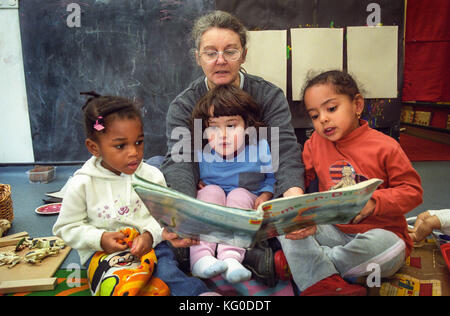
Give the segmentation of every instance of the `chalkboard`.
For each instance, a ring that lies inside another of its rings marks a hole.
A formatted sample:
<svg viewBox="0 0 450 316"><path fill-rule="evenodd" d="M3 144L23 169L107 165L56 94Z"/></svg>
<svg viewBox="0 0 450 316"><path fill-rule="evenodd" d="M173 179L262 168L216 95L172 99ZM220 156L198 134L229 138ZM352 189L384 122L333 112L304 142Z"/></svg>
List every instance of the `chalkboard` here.
<svg viewBox="0 0 450 316"><path fill-rule="evenodd" d="M279 30L302 27L307 28L315 27L326 28L330 27L343 28L350 26L365 26L368 18L372 11L367 9L370 4L378 4L381 10L381 24L386 25L395 25L399 27L398 48L398 92L402 92L403 76L403 52L404 10L405 0L244 0L216 0L216 8L232 13L240 19L249 30ZM396 138L398 137L400 120L401 98L400 93L397 99L367 99L363 118L369 121L372 126ZM291 101L291 80L292 72L290 68L290 61L288 59L287 95L293 117L293 126L299 128L306 128L312 126L307 116L303 111L299 101ZM346 54L344 49L344 71L346 68ZM288 31L288 45L290 42L290 36Z"/></svg>
<svg viewBox="0 0 450 316"><path fill-rule="evenodd" d="M192 46L189 35L194 19L215 8L215 0L85 0L81 1L28 0L20 2L19 11L24 64L34 154L36 162L77 162L86 160L90 155L84 145L85 134L83 129L81 107L86 99L79 92L94 90L103 95L120 95L144 104L145 159L155 155L162 155L166 153L165 120L168 106L178 93L187 87L189 83L201 74L201 70L196 64L191 52ZM82 9L78 22L73 15L77 11L70 8L71 3Z"/></svg>

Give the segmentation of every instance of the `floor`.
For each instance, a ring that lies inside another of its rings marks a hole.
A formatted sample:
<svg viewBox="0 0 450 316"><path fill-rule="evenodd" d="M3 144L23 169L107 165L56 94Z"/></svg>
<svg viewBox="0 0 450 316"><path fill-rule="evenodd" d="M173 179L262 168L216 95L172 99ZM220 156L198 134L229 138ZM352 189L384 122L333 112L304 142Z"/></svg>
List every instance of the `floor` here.
<svg viewBox="0 0 450 316"><path fill-rule="evenodd" d="M40 215L35 213L35 209L43 204L43 199L47 198L44 193L57 191L63 187L67 180L80 165L66 166L57 166L56 171L56 179L49 183L45 184L30 184L27 176L26 171L32 169L32 166L0 166L0 183L11 185L12 193L14 216L15 216L12 227L8 233L11 234L23 231L27 231L31 237L39 237L52 236L52 227L56 219L56 215ZM422 180L422 184L424 191L424 203L406 215L406 217L410 217L415 216L419 213L429 209L437 209L450 208L450 192L448 179L450 179L450 161L436 161L432 162L414 162L413 165L420 175ZM60 268L65 268L72 263L79 264L79 258L77 252L72 250Z"/></svg>

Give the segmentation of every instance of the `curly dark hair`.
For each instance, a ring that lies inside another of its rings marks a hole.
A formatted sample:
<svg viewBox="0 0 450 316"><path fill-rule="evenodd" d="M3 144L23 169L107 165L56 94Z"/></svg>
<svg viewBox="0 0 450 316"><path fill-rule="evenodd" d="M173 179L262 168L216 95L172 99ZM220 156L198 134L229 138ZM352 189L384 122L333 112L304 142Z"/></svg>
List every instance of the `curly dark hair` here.
<svg viewBox="0 0 450 316"><path fill-rule="evenodd" d="M91 96L82 107L84 115L84 125L86 137L96 141L98 133L103 133L106 131L108 124L117 118L127 118L131 119L138 118L143 123L141 112L139 107L132 101L123 97L117 96L103 96L93 91L88 92L82 92L79 94ZM94 127L97 122L103 125L106 128L98 132Z"/></svg>
<svg viewBox="0 0 450 316"><path fill-rule="evenodd" d="M356 82L352 77L352 76L345 72L337 70L332 70L330 71L324 72L307 81L303 89L302 100L304 100L306 90L309 88L319 84L332 84L336 92L336 93L346 95L350 97L353 100L356 95L361 93Z"/></svg>

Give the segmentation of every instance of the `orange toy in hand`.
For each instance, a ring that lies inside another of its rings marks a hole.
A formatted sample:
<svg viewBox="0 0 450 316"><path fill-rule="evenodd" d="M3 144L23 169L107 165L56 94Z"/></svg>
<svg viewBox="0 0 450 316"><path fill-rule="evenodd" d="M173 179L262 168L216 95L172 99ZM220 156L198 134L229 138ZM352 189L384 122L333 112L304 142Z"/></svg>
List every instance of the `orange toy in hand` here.
<svg viewBox="0 0 450 316"><path fill-rule="evenodd" d="M119 231L125 235L125 238L121 239L118 239L117 242L123 245L128 245L129 248L131 248L133 243L133 241L136 237L140 235L138 231L132 228L128 228L128 227Z"/></svg>

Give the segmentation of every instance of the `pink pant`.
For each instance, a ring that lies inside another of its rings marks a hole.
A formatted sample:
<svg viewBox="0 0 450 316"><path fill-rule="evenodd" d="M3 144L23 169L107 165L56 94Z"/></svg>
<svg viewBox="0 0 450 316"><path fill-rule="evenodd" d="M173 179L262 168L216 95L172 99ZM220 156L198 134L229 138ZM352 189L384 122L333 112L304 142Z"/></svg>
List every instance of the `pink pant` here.
<svg viewBox="0 0 450 316"><path fill-rule="evenodd" d="M257 196L243 188L237 188L228 193L228 197L225 193L222 188L216 185L208 185L197 192L197 199L207 202L233 207L253 209L254 203ZM215 257L215 252L217 247L217 259L222 260L229 258L233 258L241 262L243 261L245 253L245 249L233 246L203 241L201 241L199 245L190 247L190 259L191 269L196 262L201 258L205 256L211 256Z"/></svg>

